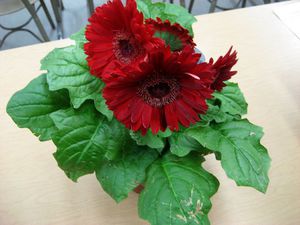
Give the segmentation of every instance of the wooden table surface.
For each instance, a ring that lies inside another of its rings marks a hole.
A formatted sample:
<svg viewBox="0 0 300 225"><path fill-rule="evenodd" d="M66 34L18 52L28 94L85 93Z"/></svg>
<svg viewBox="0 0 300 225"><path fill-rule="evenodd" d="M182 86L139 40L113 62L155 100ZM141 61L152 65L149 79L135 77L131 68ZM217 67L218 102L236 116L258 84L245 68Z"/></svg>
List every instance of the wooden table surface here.
<svg viewBox="0 0 300 225"><path fill-rule="evenodd" d="M219 191L213 198L213 207L209 215L212 225L300 225L300 65L300 42L271 11L278 4L200 16L194 28L196 41L206 57L223 55L231 45L239 52L239 61L236 68L239 72L234 80L238 81L249 104L248 118L253 122L264 127L265 133L263 143L269 150L272 160L269 189L265 195L247 187L237 187L232 180L228 180L219 163L210 157L204 165L217 176L221 184ZM92 224L105 225L140 225L148 224L138 218L136 206L137 195L132 193L128 199L118 205L103 192L94 175L84 177L76 184L67 179L64 174L58 167L52 155L56 147L50 142L41 143L26 129L18 129L5 112L6 105L11 95L26 85L30 80L39 75L39 60L55 47L61 47L70 44L70 39L0 52L0 225L17 225L88 225Z"/></svg>

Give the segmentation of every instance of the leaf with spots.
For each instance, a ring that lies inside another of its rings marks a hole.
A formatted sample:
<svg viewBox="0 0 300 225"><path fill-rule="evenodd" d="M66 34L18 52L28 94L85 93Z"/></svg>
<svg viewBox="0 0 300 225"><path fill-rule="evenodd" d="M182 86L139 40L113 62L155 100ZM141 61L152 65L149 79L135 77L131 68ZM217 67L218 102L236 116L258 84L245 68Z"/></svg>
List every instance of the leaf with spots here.
<svg viewBox="0 0 300 225"><path fill-rule="evenodd" d="M270 158L264 146L259 143L263 135L262 129L258 126L251 124L248 120L244 119L242 120L234 120L219 124L208 126L210 127L198 127L187 129L185 133L189 136L196 139L201 145L221 154L221 164L228 177L234 180L240 186L250 186L262 192L266 192L269 181L268 172L270 165Z"/></svg>
<svg viewBox="0 0 300 225"><path fill-rule="evenodd" d="M127 144L120 155L116 159L111 161L107 161L100 166L96 171L96 175L98 180L101 184L104 190L117 202L119 202L126 198L127 198L129 192L133 191L136 187L144 182L146 177L146 170L149 165L156 159L158 155L157 151L147 147L137 145L132 141Z"/></svg>
<svg viewBox="0 0 300 225"><path fill-rule="evenodd" d="M70 103L69 102L68 92L62 90L58 91L50 91L46 79L46 74L43 74L33 80L23 89L19 91L13 95L8 103L7 108L7 112L18 126L21 128L29 128L35 136L39 136L40 141L45 141L51 139L52 134L58 130L50 117L50 114L58 110L69 107Z"/></svg>
<svg viewBox="0 0 300 225"><path fill-rule="evenodd" d="M198 155L191 154L181 158L171 154L167 154L163 158L156 161L151 165L147 174L147 179L145 184L145 188L140 195L138 205L140 217L149 221L153 225L160 225L164 224L177 225L187 224L192 225L208 225L209 221L207 215L211 207L211 203L210 199L217 191L219 184L218 180L211 174L204 170L200 164L205 160Z"/></svg>

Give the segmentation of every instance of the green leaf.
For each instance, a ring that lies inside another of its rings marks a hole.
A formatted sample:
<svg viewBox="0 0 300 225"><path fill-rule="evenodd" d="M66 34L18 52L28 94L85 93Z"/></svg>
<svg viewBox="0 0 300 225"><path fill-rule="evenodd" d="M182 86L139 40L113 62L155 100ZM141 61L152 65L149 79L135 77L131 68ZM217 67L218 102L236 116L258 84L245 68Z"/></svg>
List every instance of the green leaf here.
<svg viewBox="0 0 300 225"><path fill-rule="evenodd" d="M238 84L230 82L225 82L227 86L223 88L224 89L220 92L217 91L213 94L216 100L220 101L220 108L222 112L228 113L232 115L243 115L247 113L247 104L243 95L241 91L238 86Z"/></svg>
<svg viewBox="0 0 300 225"><path fill-rule="evenodd" d="M126 198L127 198L129 192L133 191L136 187L144 182L146 177L146 170L149 165L156 159L158 155L157 151L151 149L147 147L138 146L132 142L129 144L127 144L122 153L118 158L112 161L107 161L96 171L96 175L104 190L117 202L119 202Z"/></svg>
<svg viewBox="0 0 300 225"><path fill-rule="evenodd" d="M48 86L45 73L43 74L33 80L23 89L19 91L13 95L8 103L7 108L7 112L17 125L21 128L29 128L35 136L39 136L40 141L45 141L51 139L51 135L57 130L50 116L51 113L56 111L60 109L68 107L70 105L68 95L66 92L62 91L50 92Z"/></svg>
<svg viewBox="0 0 300 225"><path fill-rule="evenodd" d="M86 100L90 99L94 99L103 87L102 81L98 78L93 76L89 73L89 69L86 60L86 56L82 49L74 46L70 46L65 48L55 49L51 52L42 60L42 64L41 69L48 70L47 79L49 86L50 90L54 90L67 89L69 92L70 98L74 108L79 108Z"/></svg>
<svg viewBox="0 0 300 225"><path fill-rule="evenodd" d="M210 197L217 192L219 184L218 180L211 174L206 171L200 166L204 159L196 155L191 155L180 158L170 154L152 164L147 174L147 178L145 188L140 195L138 204L140 217L149 221L153 225L161 225L163 224L178 225L186 224L191 225L208 225L209 223L207 215L211 207Z"/></svg>
<svg viewBox="0 0 300 225"><path fill-rule="evenodd" d="M100 94L97 94L94 100L94 103L97 110L101 113L106 116L109 121L112 120L113 116L113 112L110 110L108 108L106 104L105 100L102 95L102 93L98 93Z"/></svg>
<svg viewBox="0 0 300 225"><path fill-rule="evenodd" d="M186 134L196 139L201 144L211 150L221 153L221 163L228 177L234 180L240 186L250 186L262 192L266 192L269 181L268 172L270 165L270 159L266 149L260 144L260 140L263 135L262 129L261 128L250 123L247 119L236 121L231 121L216 125L211 125L211 127L199 127L188 129L186 130Z"/></svg>
<svg viewBox="0 0 300 225"><path fill-rule="evenodd" d="M81 171L77 171L75 172L65 172L66 176L74 182L77 182L79 177L86 175L86 173Z"/></svg>
<svg viewBox="0 0 300 225"><path fill-rule="evenodd" d="M196 18L192 15L184 8L178 5L174 4L158 2L154 3L148 0L137 0L137 5L139 10L143 13L145 18L151 18L155 19L158 17L162 19L164 22L164 20L168 20L172 23L178 23L189 31L190 35L193 36L193 32L192 25L195 21L196 23Z"/></svg>
<svg viewBox="0 0 300 225"><path fill-rule="evenodd" d="M151 18L151 14L150 9L152 4L151 0L136 0L138 10L142 12L145 18Z"/></svg>
<svg viewBox="0 0 300 225"><path fill-rule="evenodd" d="M171 152L176 155L180 157L182 157L187 155L192 151L196 151L206 155L207 151L204 147L200 145L198 141L184 134L186 133L182 132L174 132L170 138L169 136L170 150Z"/></svg>
<svg viewBox="0 0 300 225"><path fill-rule="evenodd" d="M51 116L59 131L53 135L53 141L57 147L57 150L54 156L58 163L59 167L63 169L73 180L77 180L79 176L93 172L103 160L112 160L119 154L128 138L128 133L125 127L115 120L108 122L105 117L98 113L91 102L88 102L78 109L71 108L54 112Z"/></svg>
<svg viewBox="0 0 300 225"><path fill-rule="evenodd" d="M183 45L180 38L170 32L166 31L156 31L154 35L156 37L160 38L164 40L166 45L170 46L170 47L172 51L181 50Z"/></svg>
<svg viewBox="0 0 300 225"><path fill-rule="evenodd" d="M209 108L208 109L206 113L207 114L204 114L200 115L202 120L205 121L209 122L214 121L218 123L220 123L233 120L234 119L238 119L241 117L238 115L232 115L225 112L221 110L219 106L208 103Z"/></svg>
<svg viewBox="0 0 300 225"><path fill-rule="evenodd" d="M84 43L88 42L87 41L85 35L85 27L83 28L79 31L71 35L70 38L71 39L75 41L77 46L81 48L83 48Z"/></svg>
<svg viewBox="0 0 300 225"><path fill-rule="evenodd" d="M165 138L171 136L172 134L172 133L169 129L164 132L159 131L158 134L154 135L152 133L150 130L143 136L140 132L136 132L130 131L130 136L131 136L133 140L135 140L138 145L145 145L151 148L158 149L163 149L165 145Z"/></svg>

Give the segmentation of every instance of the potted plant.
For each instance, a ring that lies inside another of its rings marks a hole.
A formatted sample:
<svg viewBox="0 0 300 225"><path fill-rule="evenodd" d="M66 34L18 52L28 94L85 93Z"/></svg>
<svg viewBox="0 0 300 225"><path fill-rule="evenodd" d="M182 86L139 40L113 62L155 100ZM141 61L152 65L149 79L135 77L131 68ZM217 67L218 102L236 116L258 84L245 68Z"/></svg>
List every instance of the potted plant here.
<svg viewBox="0 0 300 225"><path fill-rule="evenodd" d="M237 52L230 48L228 52L216 60L210 58L206 63L194 47L192 24L196 19L182 7L167 3L153 3L149 0L128 0L124 6L120 0L113 0L95 9L86 28L71 37L76 44L63 48L55 49L42 60L41 67L43 74L34 79L23 89L14 94L7 105L7 112L19 127L28 128L42 141L52 140L58 149L53 155L59 166L71 180L76 181L82 176L95 173L96 177L105 191L117 202L123 201L132 190L140 192L138 203L138 214L152 225L209 224L208 215L212 205L210 198L217 192L219 185L217 178L201 166L207 154L213 154L220 162L228 177L232 179L239 185L252 187L261 192L265 192L269 183L268 174L270 160L267 151L260 141L263 135L262 129L243 117L247 112L247 104L238 84L228 81L237 72L232 69L237 62Z"/></svg>

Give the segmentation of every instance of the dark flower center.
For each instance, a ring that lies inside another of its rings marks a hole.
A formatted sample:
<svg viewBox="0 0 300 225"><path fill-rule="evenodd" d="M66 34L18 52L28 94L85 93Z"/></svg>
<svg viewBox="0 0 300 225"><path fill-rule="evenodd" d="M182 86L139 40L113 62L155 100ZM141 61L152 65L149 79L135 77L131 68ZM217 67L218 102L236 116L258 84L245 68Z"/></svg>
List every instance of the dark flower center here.
<svg viewBox="0 0 300 225"><path fill-rule="evenodd" d="M170 93L170 88L168 84L169 83L165 83L161 82L152 86L148 87L148 92L152 97L157 98L162 98L166 96L166 95Z"/></svg>
<svg viewBox="0 0 300 225"><path fill-rule="evenodd" d="M129 34L125 32L120 32L120 31L115 33L113 41L113 50L116 58L123 63L128 64L130 63L136 58L143 52L142 48L139 44L135 38L134 38Z"/></svg>
<svg viewBox="0 0 300 225"><path fill-rule="evenodd" d="M121 53L124 57L130 57L134 52L134 48L133 46L130 42L130 40L119 40L119 46Z"/></svg>
<svg viewBox="0 0 300 225"><path fill-rule="evenodd" d="M142 97L145 102L150 105L156 107L161 107L174 101L179 93L180 88L178 83L176 79L172 79L161 77L153 76L141 83L140 87L138 89L138 95Z"/></svg>

